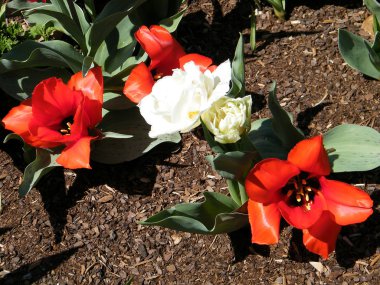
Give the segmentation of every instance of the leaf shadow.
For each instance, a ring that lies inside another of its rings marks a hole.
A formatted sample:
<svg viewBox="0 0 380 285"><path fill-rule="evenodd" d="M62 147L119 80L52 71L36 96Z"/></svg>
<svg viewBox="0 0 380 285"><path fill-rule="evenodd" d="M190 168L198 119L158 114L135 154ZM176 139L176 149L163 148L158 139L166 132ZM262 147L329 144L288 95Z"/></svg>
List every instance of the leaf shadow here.
<svg viewBox="0 0 380 285"><path fill-rule="evenodd" d="M57 168L53 170L41 179L36 188L38 189L41 195L44 207L48 214L50 222L52 226L56 243L61 242L64 230L67 220L68 211L80 200L84 197L89 189L103 185L107 185L116 191L130 195L151 195L156 180L157 172L157 164L165 165L164 161L171 153L173 144L161 144L149 153L139 158L132 161L113 165L107 165L91 161L92 169L81 169L73 171L64 170L63 168ZM97 201L89 203L90 208L91 204Z"/></svg>
<svg viewBox="0 0 380 285"><path fill-rule="evenodd" d="M270 253L270 246L266 245L253 244L251 241L251 233L250 226L248 225L236 231L228 233L229 238L233 249L234 257L232 262L234 263L242 261L250 254L255 254L266 257L269 257Z"/></svg>
<svg viewBox="0 0 380 285"><path fill-rule="evenodd" d="M315 116L320 112L327 106L331 105L333 103L329 102L325 102L312 107L306 108L305 110L299 113L298 114L296 119L298 127L299 128L300 128L305 135L305 136L309 136L311 132L311 130L309 127L309 125Z"/></svg>
<svg viewBox="0 0 380 285"><path fill-rule="evenodd" d="M45 257L40 259L35 262L23 265L17 269L10 273L4 276L3 279L0 279L0 283L5 285L20 284L30 284L36 282L52 270L56 268L62 263L70 258L74 254L77 252L78 248L77 247L68 249L56 254Z"/></svg>

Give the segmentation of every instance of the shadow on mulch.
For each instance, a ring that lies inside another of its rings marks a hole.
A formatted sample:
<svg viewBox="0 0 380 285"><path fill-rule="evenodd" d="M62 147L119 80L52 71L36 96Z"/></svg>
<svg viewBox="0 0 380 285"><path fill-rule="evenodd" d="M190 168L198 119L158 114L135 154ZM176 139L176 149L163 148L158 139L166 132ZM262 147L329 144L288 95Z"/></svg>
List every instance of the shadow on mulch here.
<svg viewBox="0 0 380 285"><path fill-rule="evenodd" d="M239 33L243 30L250 27L250 17L251 9L249 1L239 1L236 5L230 12L223 15L223 11L220 3L216 0L212 0L210 4L213 8L212 22L210 25L206 18L207 14L205 12L201 11L190 13L183 17L181 24L178 28L178 33L184 36L178 39L188 50L190 52L200 53L213 59L215 64L218 64L224 61L228 58L233 58L233 54L239 37ZM188 1L190 6L192 1ZM216 46L220 48L215 49Z"/></svg>
<svg viewBox="0 0 380 285"><path fill-rule="evenodd" d="M317 114L321 112L326 107L332 104L331 102L325 102L312 107L306 108L305 110L299 113L298 114L296 119L298 128L300 128L305 135L305 136L309 136L312 130L308 127L309 125Z"/></svg>
<svg viewBox="0 0 380 285"><path fill-rule="evenodd" d="M107 185L120 192L130 195L142 195L146 196L151 195L158 172L156 166L158 164L164 165L169 163L163 162L171 153L172 145L163 144L147 155L139 158L133 161L115 165L107 165L91 162L92 170L83 169L75 170L75 177L71 183L71 186L67 187L63 168L56 168L41 179L36 188L40 191L44 207L48 214L54 232L56 244L61 242L64 228L67 222L67 216L69 209L73 207L76 203L84 197L87 190L102 185ZM89 202L88 207L94 207L93 202ZM66 179L71 179L72 175L66 175ZM144 178L144 184L140 181Z"/></svg>
<svg viewBox="0 0 380 285"><path fill-rule="evenodd" d="M27 264L23 265L17 269L12 272L8 274L1 280L1 284L7 285L20 284L30 284L37 281L47 274L47 273L56 268L62 263L69 259L73 255L77 252L78 248L72 248L50 256L42 258L32 263Z"/></svg>

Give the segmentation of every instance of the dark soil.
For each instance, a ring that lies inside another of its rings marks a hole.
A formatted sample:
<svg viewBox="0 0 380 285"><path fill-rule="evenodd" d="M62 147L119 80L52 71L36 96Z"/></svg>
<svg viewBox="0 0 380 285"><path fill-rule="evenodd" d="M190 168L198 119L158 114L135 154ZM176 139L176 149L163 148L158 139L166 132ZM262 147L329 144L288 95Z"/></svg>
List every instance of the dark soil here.
<svg viewBox="0 0 380 285"><path fill-rule="evenodd" d="M370 193L375 202L375 212L365 223L344 228L338 238L336 251L325 262L304 249L300 232L284 226L279 244L270 247L251 245L249 228L227 235L207 236L178 232L156 227L145 227L135 223L179 202L201 202L203 190L227 193L225 181L212 171L204 157L212 152L197 131L183 136L183 143L179 149L162 148L135 161L114 166L93 164L93 170L73 171L58 169L51 173L23 199L18 198L17 191L24 167L17 143L2 145L0 151L0 183L2 211L0 217L0 284L125 284L132 277L135 284L380 284L380 206L380 170L365 173L338 175L339 179L355 184ZM270 8L264 8L258 17L258 49L253 53L249 48L249 1L219 0L193 0L176 35L189 52L198 52L211 57L218 63L232 57L239 33L243 33L246 44L246 89L254 98L254 119L269 116L266 106L267 89L271 80L277 80L281 105L293 114L297 125L309 135L321 133L343 123L352 123L370 126L380 130L380 82L366 78L343 63L337 48L337 28L346 28L354 32L364 34L359 27L369 13L362 6L362 0L340 1L291 1L289 20L281 22L273 16ZM1 115L5 114L13 102L1 104ZM6 133L1 129L1 140Z"/></svg>

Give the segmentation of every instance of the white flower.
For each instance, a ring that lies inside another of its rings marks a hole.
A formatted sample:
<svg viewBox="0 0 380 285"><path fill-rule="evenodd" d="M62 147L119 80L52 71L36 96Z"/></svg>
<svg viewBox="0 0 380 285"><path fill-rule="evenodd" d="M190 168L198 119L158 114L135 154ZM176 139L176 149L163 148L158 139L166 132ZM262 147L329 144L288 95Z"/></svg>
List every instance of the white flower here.
<svg viewBox="0 0 380 285"><path fill-rule="evenodd" d="M251 119L250 121L251 114L252 100L251 96L246 96L242 98L236 98L222 97L211 106L211 108L202 114L202 120L210 132L214 134L215 140L223 144L230 143L234 143L240 140L242 134L244 134L250 130L251 124Z"/></svg>
<svg viewBox="0 0 380 285"><path fill-rule="evenodd" d="M200 124L200 116L205 111L216 101L220 98L226 95L230 88L231 74L231 66L229 61L222 63L212 72L208 70L202 73L196 64L192 61L185 64L183 70L176 68L171 76L166 76L159 80L155 83L150 94L142 99L138 105L142 116L151 127L149 134L150 137L157 137L161 135L174 133L179 131L184 132L188 131Z"/></svg>

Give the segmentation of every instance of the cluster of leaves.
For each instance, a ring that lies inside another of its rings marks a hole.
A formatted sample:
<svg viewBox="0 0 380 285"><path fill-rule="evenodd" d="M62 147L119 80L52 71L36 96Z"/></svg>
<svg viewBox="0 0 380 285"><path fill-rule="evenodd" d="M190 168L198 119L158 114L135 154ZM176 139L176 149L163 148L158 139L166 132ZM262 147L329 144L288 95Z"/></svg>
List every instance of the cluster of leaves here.
<svg viewBox="0 0 380 285"><path fill-rule="evenodd" d="M380 34L379 30L380 24L379 25L380 13L380 4L375 0L364 0L364 3L373 15L373 30L375 34L374 42L372 44L366 40L346 30L340 29L338 36L339 50L343 58L348 65L362 73L374 79L380 80Z"/></svg>
<svg viewBox="0 0 380 285"><path fill-rule="evenodd" d="M178 143L181 137L178 133L153 139L148 136L149 127L140 114L136 105L128 101L122 93L125 79L135 65L147 59L146 55L139 45L134 37L134 32L142 25L160 24L172 32L176 29L184 11L177 12L184 0L135 0L131 1L117 0L109 0L98 15L93 0L84 0L84 7L79 6L74 0L51 0L50 3L28 2L20 0L9 1L7 6L10 10L21 11L29 23L37 26L50 27L62 33L62 38L40 42L28 40L22 42L0 58L0 87L10 95L21 101L30 97L35 86L44 79L52 77L57 77L67 81L73 74L81 71L85 75L92 66L96 65L102 68L104 83L103 119L98 128L102 130L104 136L101 140L94 142L91 154L92 159L99 162L111 164L132 160L144 154L161 142L171 142ZM24 174L24 180L20 188L20 194L24 195L38 182L40 178L52 169L59 166L56 162L57 155L54 151L46 149L31 150L35 155L29 156L35 159L26 167Z"/></svg>

